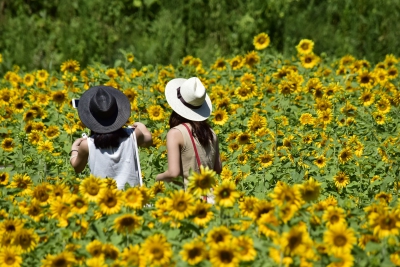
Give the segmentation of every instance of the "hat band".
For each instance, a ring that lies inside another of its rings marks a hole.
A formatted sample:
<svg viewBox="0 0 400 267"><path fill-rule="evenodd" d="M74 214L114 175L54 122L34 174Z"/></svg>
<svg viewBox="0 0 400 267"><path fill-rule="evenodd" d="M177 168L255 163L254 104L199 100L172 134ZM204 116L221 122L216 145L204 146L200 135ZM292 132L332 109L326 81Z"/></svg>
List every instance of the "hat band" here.
<svg viewBox="0 0 400 267"><path fill-rule="evenodd" d="M181 102L187 107L193 109L198 109L202 107L202 105L198 106L195 106L188 103L184 100L180 92L180 87L178 87L177 90L177 98L180 99Z"/></svg>

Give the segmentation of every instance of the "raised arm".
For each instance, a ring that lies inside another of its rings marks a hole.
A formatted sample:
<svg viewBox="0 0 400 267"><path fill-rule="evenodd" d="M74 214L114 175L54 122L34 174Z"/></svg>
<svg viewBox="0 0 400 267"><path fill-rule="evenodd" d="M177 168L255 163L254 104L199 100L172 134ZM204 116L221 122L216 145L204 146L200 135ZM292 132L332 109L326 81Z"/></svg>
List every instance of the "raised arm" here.
<svg viewBox="0 0 400 267"><path fill-rule="evenodd" d="M89 155L87 140L84 138L80 138L76 140L75 141L71 147L71 151L70 162L76 173L79 173L83 171L87 163L88 159L88 153Z"/></svg>
<svg viewBox="0 0 400 267"><path fill-rule="evenodd" d="M176 129L172 129L168 132L167 137L167 151L168 169L164 172L157 175L156 178L157 181L164 181L169 182L180 175L182 171L181 172L180 157L181 157L180 152L180 146L183 145L183 137L180 131Z"/></svg>
<svg viewBox="0 0 400 267"><path fill-rule="evenodd" d="M153 142L151 133L144 124L139 122L136 122L131 126L136 129L135 130L138 146L143 147L147 147L151 146Z"/></svg>

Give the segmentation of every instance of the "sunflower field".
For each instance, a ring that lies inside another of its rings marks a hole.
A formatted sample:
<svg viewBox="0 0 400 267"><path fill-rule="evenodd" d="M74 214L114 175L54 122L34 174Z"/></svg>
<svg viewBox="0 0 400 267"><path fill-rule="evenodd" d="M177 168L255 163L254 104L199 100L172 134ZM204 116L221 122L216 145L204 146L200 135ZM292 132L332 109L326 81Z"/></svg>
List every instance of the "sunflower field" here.
<svg viewBox="0 0 400 267"><path fill-rule="evenodd" d="M302 39L294 49L298 57L284 58L269 54L270 37L265 33L261 33L253 39L254 50L231 58L216 58L212 66L203 66L202 59L187 55L177 66L167 65L140 66L132 53L124 52L125 61L113 68L96 63L82 69L78 61L72 59L64 62L56 72L43 69L26 72L15 66L0 79L0 203L0 266L16 267L21 266L66 267L79 266L210 266L226 267L245 266L319 266L323 267L374 266L400 266L400 207L398 203L400 180L400 122L399 59L391 53L375 65L347 54L335 62L314 53L314 41ZM153 134L153 147L139 149L144 186L117 190L114 180L91 176L88 169L78 175L69 164L69 154L72 142L88 131L81 123L76 110L71 105L71 98L78 98L88 88L101 84L112 86L124 92L130 100L132 109L130 123L141 121ZM209 120L219 139L223 168L220 175L206 168L191 175L187 192L171 184L155 182L155 176L166 169L166 139L170 109L164 97L164 86L173 78L198 76L207 89L213 104L213 112ZM215 204L202 202L200 195L214 194Z"/></svg>

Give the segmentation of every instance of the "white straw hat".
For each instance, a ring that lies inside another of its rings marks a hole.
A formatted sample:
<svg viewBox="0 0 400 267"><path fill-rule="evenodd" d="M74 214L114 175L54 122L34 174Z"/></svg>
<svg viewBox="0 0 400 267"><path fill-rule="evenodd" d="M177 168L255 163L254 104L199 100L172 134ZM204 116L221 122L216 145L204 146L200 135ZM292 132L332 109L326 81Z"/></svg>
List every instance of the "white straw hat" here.
<svg viewBox="0 0 400 267"><path fill-rule="evenodd" d="M188 79L180 78L174 79L168 82L165 89L165 93L166 99L171 108L177 113L181 116L187 119L194 121L203 121L207 119L210 115L212 111L212 106L211 101L208 95L207 95L205 87L197 77L192 77Z"/></svg>

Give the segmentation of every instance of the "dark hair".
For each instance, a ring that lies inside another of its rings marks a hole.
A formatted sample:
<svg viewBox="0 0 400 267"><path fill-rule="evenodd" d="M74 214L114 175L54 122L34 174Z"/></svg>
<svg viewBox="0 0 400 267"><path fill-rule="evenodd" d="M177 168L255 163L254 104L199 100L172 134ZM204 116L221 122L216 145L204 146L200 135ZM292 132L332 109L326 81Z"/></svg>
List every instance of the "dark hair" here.
<svg viewBox="0 0 400 267"><path fill-rule="evenodd" d="M92 130L90 136L94 139L94 143L96 148L97 148L118 147L120 143L120 138L129 137L129 134L123 129L125 128L121 128L111 133L97 133L93 131Z"/></svg>
<svg viewBox="0 0 400 267"><path fill-rule="evenodd" d="M203 147L207 147L211 144L209 143L213 141L213 132L211 126L206 122L208 121L192 121L185 118L181 116L174 111L173 111L171 115L169 120L169 124L170 128L176 127L177 126L183 123L188 123L191 125L192 129L192 135L197 138L200 143Z"/></svg>

